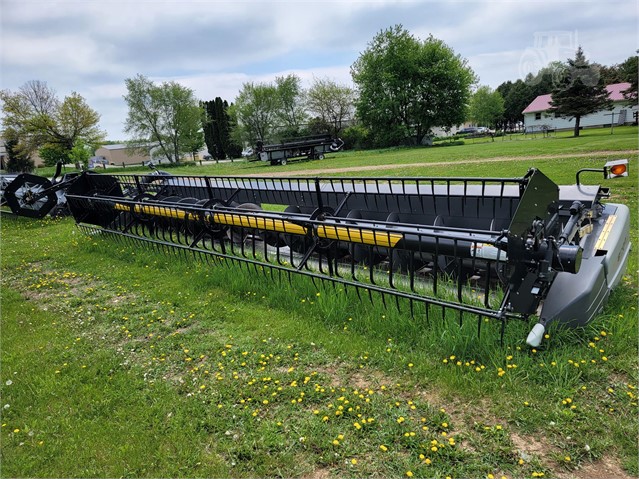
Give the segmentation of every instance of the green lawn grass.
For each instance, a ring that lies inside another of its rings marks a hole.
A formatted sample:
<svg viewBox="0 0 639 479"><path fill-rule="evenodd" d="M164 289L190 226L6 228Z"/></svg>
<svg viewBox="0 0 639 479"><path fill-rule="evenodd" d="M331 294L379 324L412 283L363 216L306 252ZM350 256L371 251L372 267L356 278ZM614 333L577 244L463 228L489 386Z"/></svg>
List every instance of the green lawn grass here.
<svg viewBox="0 0 639 479"><path fill-rule="evenodd" d="M38 221L1 216L2 303L0 472L3 477L330 477L502 477L588 477L605 466L612 476L637 476L637 255L633 253L627 272L602 315L583 330L553 330L541 349L531 350L523 344L531 325L520 322L508 326L503 347L499 342L499 326L488 321L477 336L475 322L435 321L418 314L411 320L405 309L383 308L380 300L360 302L354 292L314 285L301 277L278 284L254 269L224 267L156 253L81 235L70 219ZM453 168L437 165L369 172L365 175L413 175L520 176L534 165L558 183L573 183L576 168L597 166L610 155L596 151L636 149L636 127L626 134L587 130L582 138L532 139L526 155L523 140L433 149L422 148L338 154L330 161L298 163L294 168L315 168L344 160L350 165L435 162L456 156L463 160L514 156L522 158ZM631 155L631 177L609 182L615 200L632 208L632 243L637 245L637 155ZM525 157L585 153L595 156L528 161ZM209 167L185 169L185 173L219 174ZM600 182L597 174L583 175L584 182ZM241 165L219 166L242 175Z"/></svg>
<svg viewBox="0 0 639 479"><path fill-rule="evenodd" d="M572 137L572 132L560 132L550 137L518 135L506 139L496 138L494 142L483 139L469 140L464 145L445 147L394 148L379 150L349 151L327 154L325 159L320 161L292 161L284 166L272 166L261 161L249 162L243 159L202 166L195 164L189 166L170 168L172 174L240 175L254 175L291 172L293 174L301 174L307 169L324 169L395 164L420 164L490 159L502 157L513 158L524 161L526 158L549 155L584 155L599 151L613 152L618 151L637 151L638 143L638 127L629 126L615 128L613 135L609 128L583 130L579 138ZM124 168L109 168L108 172L122 172L126 173L141 172L145 173L150 170L137 164ZM37 173L48 177L53 174L54 168L40 168ZM619 157L617 153L608 153L603 157ZM411 170L411 175L419 174Z"/></svg>

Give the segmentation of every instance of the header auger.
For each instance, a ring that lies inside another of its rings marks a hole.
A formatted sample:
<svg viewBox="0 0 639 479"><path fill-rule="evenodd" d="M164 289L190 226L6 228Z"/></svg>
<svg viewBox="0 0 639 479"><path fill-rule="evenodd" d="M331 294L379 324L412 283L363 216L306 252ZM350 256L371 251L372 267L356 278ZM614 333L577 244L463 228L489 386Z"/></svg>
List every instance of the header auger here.
<svg viewBox="0 0 639 479"><path fill-rule="evenodd" d="M354 288L357 294L380 294L385 304L388 296L407 301L412 315L417 304L424 304L427 316L434 309L457 311L460 322L469 317L477 318L478 333L484 317L501 321L501 332L509 320L540 316L527 341L532 347L539 344L548 323L554 321L573 326L587 323L600 311L611 290L619 281L629 253L629 211L625 205L600 203L608 190L597 186L557 186L540 171L533 168L521 178L339 178L325 179L83 174L67 188L66 198L77 224L89 234L100 232L128 242L143 242L163 250L174 249L211 259L213 263L245 263L282 280L297 274Z"/></svg>

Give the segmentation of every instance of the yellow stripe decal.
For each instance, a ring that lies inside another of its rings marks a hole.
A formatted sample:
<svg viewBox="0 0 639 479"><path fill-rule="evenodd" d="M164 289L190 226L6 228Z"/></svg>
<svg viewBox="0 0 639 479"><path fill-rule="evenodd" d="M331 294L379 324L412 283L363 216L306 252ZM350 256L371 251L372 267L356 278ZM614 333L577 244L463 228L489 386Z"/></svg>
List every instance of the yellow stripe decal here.
<svg viewBox="0 0 639 479"><path fill-rule="evenodd" d="M606 221L606 222L599 237L595 246L595 250L603 250L606 242L616 220L616 215L610 215Z"/></svg>
<svg viewBox="0 0 639 479"><path fill-rule="evenodd" d="M225 213L214 213L211 220L215 223L241 227L272 231L301 235L306 235L306 229L300 225L279 219L254 217L246 215Z"/></svg>
<svg viewBox="0 0 639 479"><path fill-rule="evenodd" d="M402 234L350 227L333 225L319 225L316 229L317 236L326 239L384 247L393 247L403 238ZM264 218L232 213L213 213L210 221L218 224L300 235L307 235L307 229L297 224L280 219L270 218ZM177 208L136 204L132 207L135 213L146 214L183 220L188 218L189 213ZM116 203L113 208L123 211L131 211L131 205Z"/></svg>
<svg viewBox="0 0 639 479"><path fill-rule="evenodd" d="M398 241L404 238L402 234L387 232L383 232L365 229L336 226L321 225L317 227L317 235L320 237L335 240L352 242L383 247L394 247Z"/></svg>
<svg viewBox="0 0 639 479"><path fill-rule="evenodd" d="M184 220L190 214L179 209L162 206L154 206L137 204L133 206L134 213L165 217ZM131 211L131 206L129 205L116 203L114 207L118 210L125 211Z"/></svg>

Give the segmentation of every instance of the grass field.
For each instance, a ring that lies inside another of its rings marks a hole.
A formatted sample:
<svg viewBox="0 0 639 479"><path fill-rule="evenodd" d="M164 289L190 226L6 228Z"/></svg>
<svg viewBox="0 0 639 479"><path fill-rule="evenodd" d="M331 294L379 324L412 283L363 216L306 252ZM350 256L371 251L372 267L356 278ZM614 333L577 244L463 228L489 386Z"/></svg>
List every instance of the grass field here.
<svg viewBox="0 0 639 479"><path fill-rule="evenodd" d="M1 470L2 477L362 477L514 478L518 477L601 478L638 476L637 255L633 254L626 274L602 315L583 330L551 330L542 348L532 350L523 344L531 324L510 324L501 347L498 324L486 323L477 339L476 324L410 319L406 312L356 300L357 296L330 286L318 288L303 279L277 284L254 270L221 268L83 236L70 219L35 221L2 215L1 228ZM400 165L379 171L349 172L352 176L407 175L522 176L529 167L538 167L557 183L573 183L577 168L600 166L605 158L629 157L631 176L610 182L612 201L627 203L633 212L631 240L637 246L637 128L586 131L581 138L556 138L469 144L463 146L340 153L319 162L291 163L285 167L266 167L252 163L222 164L174 171L191 174L261 174L309 169ZM601 181L594 175L581 177L586 182Z"/></svg>

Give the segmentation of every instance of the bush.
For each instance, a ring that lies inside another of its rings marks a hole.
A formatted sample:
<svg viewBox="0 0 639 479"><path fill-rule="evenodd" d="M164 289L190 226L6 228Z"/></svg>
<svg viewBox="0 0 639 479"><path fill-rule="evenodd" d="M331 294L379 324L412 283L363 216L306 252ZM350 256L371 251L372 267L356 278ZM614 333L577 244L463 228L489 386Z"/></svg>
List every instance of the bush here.
<svg viewBox="0 0 639 479"><path fill-rule="evenodd" d="M344 150L355 149L367 149L371 147L371 143L370 132L364 126L355 125L345 129L341 132L340 137L344 142Z"/></svg>

